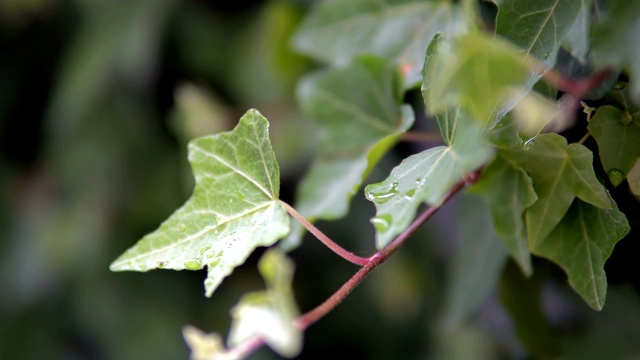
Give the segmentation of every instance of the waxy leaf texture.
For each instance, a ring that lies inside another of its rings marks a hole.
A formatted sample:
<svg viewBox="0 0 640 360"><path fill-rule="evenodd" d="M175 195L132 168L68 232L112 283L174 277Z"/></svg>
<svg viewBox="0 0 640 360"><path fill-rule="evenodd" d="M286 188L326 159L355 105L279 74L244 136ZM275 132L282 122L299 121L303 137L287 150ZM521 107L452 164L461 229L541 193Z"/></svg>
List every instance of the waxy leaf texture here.
<svg viewBox="0 0 640 360"><path fill-rule="evenodd" d="M250 110L241 119L234 131L195 139L189 145L189 157L196 183L193 195L182 207L175 212L155 231L147 235L112 263L110 269L114 271L147 271L152 269L197 270L207 267L207 277L204 283L207 297L211 295L224 278L230 274L234 268L243 263L256 246L270 246L289 232L289 217L279 202L279 169L269 139L267 120L257 110Z"/></svg>

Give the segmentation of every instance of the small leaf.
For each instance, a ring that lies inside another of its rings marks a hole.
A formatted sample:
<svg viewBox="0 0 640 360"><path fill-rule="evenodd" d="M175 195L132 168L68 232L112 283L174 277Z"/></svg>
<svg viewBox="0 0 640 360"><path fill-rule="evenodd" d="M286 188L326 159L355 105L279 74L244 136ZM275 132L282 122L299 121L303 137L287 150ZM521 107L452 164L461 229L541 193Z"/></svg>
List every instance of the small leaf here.
<svg viewBox="0 0 640 360"><path fill-rule="evenodd" d="M235 129L231 132L195 139L189 145L189 159L195 176L196 184L192 197L166 220L157 230L147 235L112 263L110 269L114 271L132 270L145 271L158 268L180 270L196 270L208 267L207 278L204 283L207 297L211 295L224 278L243 262L257 246L270 246L289 232L289 217L279 203L279 169L269 141L267 120L256 110L249 110L241 119Z"/></svg>
<svg viewBox="0 0 640 360"><path fill-rule="evenodd" d="M576 199L571 206L562 220L550 234L542 241L530 247L534 254L548 258L562 267L567 274L571 285L593 309L599 310L603 308L606 295L607 282L604 270L604 264L611 254L616 243L626 235L630 229L625 215L616 208L610 209L599 208Z"/></svg>
<svg viewBox="0 0 640 360"><path fill-rule="evenodd" d="M320 219L331 220L343 217L348 211L350 201L364 179L379 160L398 140L400 135L412 125L414 119L413 112L409 106L402 105L398 97L397 80L397 72L380 59L368 56L356 58L343 66L320 72L305 78L300 85L298 93L301 105L306 114L320 126L319 158L314 162L298 188L296 196L296 209L311 221ZM294 229L285 242L286 247L291 248L297 245L303 232L301 227L294 225Z"/></svg>
<svg viewBox="0 0 640 360"><path fill-rule="evenodd" d="M533 145L529 150L515 149L504 149L501 153L504 157L517 167L523 168L532 179L535 192L539 199L526 210L525 216L529 247L534 248L551 233L554 228L561 220L576 196L594 205L604 209L611 209L613 205L606 190L596 179L592 164L593 156L590 150L579 144L568 145L565 138L556 134L543 134L535 138Z"/></svg>
<svg viewBox="0 0 640 360"><path fill-rule="evenodd" d="M595 64L602 67L613 67L618 70L626 70L631 78L631 90L636 99L640 99L640 60L640 47L631 44L637 44L637 40L640 36L640 2L636 1L616 0L607 1L602 15L592 28L591 36L592 42L592 59Z"/></svg>
<svg viewBox="0 0 640 360"><path fill-rule="evenodd" d="M424 52L429 41L437 31L446 31L449 35L461 32L465 26L460 8L450 2L435 2L416 0L399 0L387 3L373 0L363 0L337 1L320 1L303 22L293 42L295 48L320 60L332 63L342 63L358 54L371 54L383 57L391 61L403 70L405 88L419 81Z"/></svg>
<svg viewBox="0 0 640 360"><path fill-rule="evenodd" d="M424 79L422 91L428 111L434 114L444 112L451 107L459 106L470 114L472 119L484 126L503 116L515 102L514 96L520 96L532 69L532 64L511 44L477 31L473 31L451 41L444 41L442 34L437 34L429 45L423 71Z"/></svg>
<svg viewBox="0 0 640 360"><path fill-rule="evenodd" d="M203 360L218 359L216 360L232 359L232 356L225 354L225 349L223 345L222 340L218 334L214 333L205 333L192 325L187 325L182 329L183 336L191 351L190 360Z"/></svg>
<svg viewBox="0 0 640 360"><path fill-rule="evenodd" d="M266 343L282 356L289 357L294 357L298 355L302 346L302 332L296 327L294 322L299 313L293 296L291 285L294 269L294 263L275 247L267 251L263 256L258 265L267 287L266 291L247 294L243 296L238 304L232 310L233 319L228 342L231 347L258 336L264 337Z"/></svg>
<svg viewBox="0 0 640 360"><path fill-rule="evenodd" d="M496 233L502 238L508 251L520 267L524 274L528 276L532 274L531 258L525 232L524 213L526 208L532 205L537 200L537 196L533 188L532 181L524 170L512 167L499 153L492 162L483 170L479 181L469 190L482 196L488 201Z"/></svg>
<svg viewBox="0 0 640 360"><path fill-rule="evenodd" d="M624 111L609 105L599 107L589 124L588 129L591 135L596 139L602 164L612 183L616 187L622 182L640 157L640 117L631 115L628 111Z"/></svg>
<svg viewBox="0 0 640 360"><path fill-rule="evenodd" d="M400 165L393 169L389 177L382 182L368 185L365 190L366 198L375 203L377 214L371 221L375 226L377 239L376 246L380 249L384 247L397 235L406 229L414 217L417 209L421 203L426 202L430 205L437 205L453 185L488 160L492 152L490 146L483 142L481 131L475 123L471 122L467 115L458 110L452 110L438 117L441 131L445 136L445 143L450 146L435 147L404 159Z"/></svg>

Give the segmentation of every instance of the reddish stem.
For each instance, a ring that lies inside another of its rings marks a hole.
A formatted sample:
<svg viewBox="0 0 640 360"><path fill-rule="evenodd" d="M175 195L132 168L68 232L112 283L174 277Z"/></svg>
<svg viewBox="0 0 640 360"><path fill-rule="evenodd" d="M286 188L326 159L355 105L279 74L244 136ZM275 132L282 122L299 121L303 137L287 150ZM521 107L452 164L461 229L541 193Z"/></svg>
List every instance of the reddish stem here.
<svg viewBox="0 0 640 360"><path fill-rule="evenodd" d="M611 70L603 70L587 78L575 80L569 79L563 76L557 71L552 70L545 73L543 78L547 83L558 88L560 90L573 96L578 101L584 97L588 92L594 89L604 81L611 74Z"/></svg>
<svg viewBox="0 0 640 360"><path fill-rule="evenodd" d="M369 259L358 256L346 250L332 240L318 229L303 216L299 213L291 206L280 199L280 202L288 213L295 218L311 233L326 246L344 259L352 263L363 267L369 263Z"/></svg>

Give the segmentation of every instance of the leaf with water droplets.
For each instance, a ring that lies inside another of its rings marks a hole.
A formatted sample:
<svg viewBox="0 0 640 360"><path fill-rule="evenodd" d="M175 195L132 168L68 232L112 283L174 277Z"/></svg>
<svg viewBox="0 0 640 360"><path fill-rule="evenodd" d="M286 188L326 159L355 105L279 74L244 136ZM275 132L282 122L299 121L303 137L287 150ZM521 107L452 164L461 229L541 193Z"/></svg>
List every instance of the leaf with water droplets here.
<svg viewBox="0 0 640 360"><path fill-rule="evenodd" d="M640 157L640 114L631 115L628 110L622 110L610 105L599 107L589 123L588 128L589 132L597 141L600 158L612 184L617 187L623 182L632 168Z"/></svg>
<svg viewBox="0 0 640 360"><path fill-rule="evenodd" d="M144 237L111 264L111 271L145 271L158 268L180 270L198 270L207 267L207 276L205 283L206 296L210 296L225 277L246 260L250 253L258 246L270 246L289 232L289 218L279 201L279 170L269 139L267 120L257 110L250 110L241 119L234 131L195 139L189 145L189 158L194 174L196 183L193 195L182 207L174 212L158 229Z"/></svg>
<svg viewBox="0 0 640 360"><path fill-rule="evenodd" d="M528 150L516 148L501 150L501 155L515 166L524 169L532 179L533 188L539 199L525 211L525 219L529 246L531 250L545 239L562 219L576 196L589 203L604 209L612 209L613 203L604 187L596 178L592 165L593 153L581 144L568 144L565 138L556 134L541 134L537 138L533 146Z"/></svg>
<svg viewBox="0 0 640 360"><path fill-rule="evenodd" d="M438 115L438 121L447 146L439 146L411 156L402 161L400 165L393 169L388 178L382 182L367 186L365 190L366 198L375 204L377 211L376 216L370 220L376 229L376 246L380 249L384 247L396 236L408 227L421 203L426 202L430 205L437 205L452 186L490 158L492 152L490 146L483 142L481 129L459 110L452 110L442 115Z"/></svg>
<svg viewBox="0 0 640 360"><path fill-rule="evenodd" d="M343 217L348 211L350 201L364 179L379 160L398 140L401 135L413 124L414 116L410 106L402 105L397 84L397 72L381 59L369 56L356 58L342 66L313 74L302 81L298 90L301 105L306 114L318 125L320 135L318 149L319 155L302 181L297 192L295 208L312 222L318 219L332 220ZM286 246L290 248L296 246L300 241L301 227L294 222L294 229L286 240Z"/></svg>
<svg viewBox="0 0 640 360"><path fill-rule="evenodd" d="M233 319L228 342L230 346L235 346L258 336L263 337L268 345L281 355L287 357L294 357L298 355L302 346L302 331L296 326L295 321L299 313L293 294L291 283L293 279L294 264L285 254L275 247L267 251L260 260L258 267L266 283L266 291L256 292L245 294L232 310Z"/></svg>
<svg viewBox="0 0 640 360"><path fill-rule="evenodd" d="M484 197L490 205L493 225L497 234L501 237L511 255L526 275L531 275L532 271L531 260L526 237L524 231L525 227L524 218L525 209L530 206L537 200L537 196L533 188L531 179L526 172L509 164L499 153L494 160L483 170L479 181L470 190Z"/></svg>
<svg viewBox="0 0 640 360"><path fill-rule="evenodd" d="M626 235L630 229L628 222L624 214L619 211L615 205L610 209L603 209L575 199L562 220L546 238L533 246L531 250L537 255L545 257L558 264L567 274L571 285L593 309L599 310L603 308L606 295L607 282L604 268L604 264L611 254L616 243Z"/></svg>

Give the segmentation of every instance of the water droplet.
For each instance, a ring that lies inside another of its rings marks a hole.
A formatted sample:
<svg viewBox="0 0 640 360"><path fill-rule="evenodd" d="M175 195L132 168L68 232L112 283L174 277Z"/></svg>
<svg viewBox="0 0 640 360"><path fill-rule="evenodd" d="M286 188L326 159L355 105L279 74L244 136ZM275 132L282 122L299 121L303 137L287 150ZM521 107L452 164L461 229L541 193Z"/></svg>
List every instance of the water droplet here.
<svg viewBox="0 0 640 360"><path fill-rule="evenodd" d="M164 261L158 261L156 265L157 268L163 268L166 264L166 262Z"/></svg>
<svg viewBox="0 0 640 360"><path fill-rule="evenodd" d="M244 193L240 191L236 191L236 195L240 200L244 200L245 199L245 195Z"/></svg>
<svg viewBox="0 0 640 360"><path fill-rule="evenodd" d="M139 271L144 272L148 270L148 268L146 264L141 264L139 267Z"/></svg>
<svg viewBox="0 0 640 360"><path fill-rule="evenodd" d="M185 224L180 224L179 227L179 231L181 232L183 232L187 229L186 228Z"/></svg>
<svg viewBox="0 0 640 360"><path fill-rule="evenodd" d="M397 189L398 187L398 182L394 180L391 184L384 186L380 189L375 189L379 191L368 191L366 196L368 200L372 201L378 204L382 204L386 202L391 199L394 195L398 193Z"/></svg>
<svg viewBox="0 0 640 360"><path fill-rule="evenodd" d="M200 251L201 255L205 255L203 254L211 248L211 246L210 246L206 246L200 249Z"/></svg>
<svg viewBox="0 0 640 360"><path fill-rule="evenodd" d="M207 259L208 258L211 258L215 256L216 254L216 252L214 251L212 252L210 252L206 254Z"/></svg>
<svg viewBox="0 0 640 360"><path fill-rule="evenodd" d="M232 246L232 242L227 242L226 246L229 250Z"/></svg>
<svg viewBox="0 0 640 360"><path fill-rule="evenodd" d="M214 281L211 279L206 279L204 282L205 288L210 288L214 286Z"/></svg>
<svg viewBox="0 0 640 360"><path fill-rule="evenodd" d="M255 226L256 225L256 221L251 221L251 226Z"/></svg>
<svg viewBox="0 0 640 360"><path fill-rule="evenodd" d="M370 220L378 232L382 233L387 231L392 223L392 219L391 215L385 215L387 214L383 215L382 215L374 217Z"/></svg>
<svg viewBox="0 0 640 360"><path fill-rule="evenodd" d="M606 172L611 182L614 187L618 187L626 178L625 174L620 170L616 168L613 168Z"/></svg>
<svg viewBox="0 0 640 360"><path fill-rule="evenodd" d="M249 226L250 222L247 220L246 219L243 223L243 226Z"/></svg>
<svg viewBox="0 0 640 360"><path fill-rule="evenodd" d="M219 235L219 230L217 229L214 230L214 235Z"/></svg>
<svg viewBox="0 0 640 360"><path fill-rule="evenodd" d="M524 135L518 133L519 141L521 146L524 150L528 150L534 145L535 141L537 135L532 136L528 136Z"/></svg>
<svg viewBox="0 0 640 360"><path fill-rule="evenodd" d="M185 269L190 270L196 270L200 269L201 265L199 261L194 259L195 260L190 260L184 263L184 265Z"/></svg>
<svg viewBox="0 0 640 360"><path fill-rule="evenodd" d="M213 261L212 261L207 265L211 268L212 267L216 267L220 262L220 260L218 259Z"/></svg>
<svg viewBox="0 0 640 360"><path fill-rule="evenodd" d="M548 52L544 54L544 59L548 59L550 55L550 53Z"/></svg>
<svg viewBox="0 0 640 360"><path fill-rule="evenodd" d="M233 203L233 199L231 198L229 198L228 201L229 204Z"/></svg>
<svg viewBox="0 0 640 360"><path fill-rule="evenodd" d="M412 200L412 199L415 195L416 191L415 189L412 189L408 191L404 196L406 200Z"/></svg>

